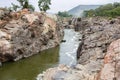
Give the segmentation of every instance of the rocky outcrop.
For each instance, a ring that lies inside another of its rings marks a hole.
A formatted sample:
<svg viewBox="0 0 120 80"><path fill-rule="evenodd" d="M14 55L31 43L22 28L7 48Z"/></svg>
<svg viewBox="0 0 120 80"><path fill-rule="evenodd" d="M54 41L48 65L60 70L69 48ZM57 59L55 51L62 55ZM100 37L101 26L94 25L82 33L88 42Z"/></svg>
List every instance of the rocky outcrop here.
<svg viewBox="0 0 120 80"><path fill-rule="evenodd" d="M84 31L85 28L89 26L90 26L89 22L86 20L79 18L72 18L71 23L74 27L72 28L76 30L74 31L82 31L80 32Z"/></svg>
<svg viewBox="0 0 120 80"><path fill-rule="evenodd" d="M104 61L104 66L101 71L100 73L99 80L120 80L120 69L119 71L120 67L120 38L119 40L112 42L108 48L107 53L105 56Z"/></svg>
<svg viewBox="0 0 120 80"><path fill-rule="evenodd" d="M44 71L43 74L39 74L37 78L37 80L60 80L64 78L65 74L69 69L69 67L65 65L60 65L57 67L48 69L45 73Z"/></svg>
<svg viewBox="0 0 120 80"><path fill-rule="evenodd" d="M88 22L89 26L84 26L86 27L80 30L80 31L83 35L83 43L82 47L80 44L77 55L78 59L78 64L86 66L88 65L89 67L86 68L87 71L89 71L93 72L88 74L94 77L96 76L96 79L91 79L94 80L117 80L115 79L106 79L108 78L104 79L105 78L99 79L97 75L101 70L101 69L104 64L104 56L105 56L107 52L107 48L110 44L112 42L120 38L120 24L119 19L110 20L103 18L98 17L96 18L92 18L85 20ZM106 75L110 76L108 72L107 74L106 68L103 73L106 72ZM113 69L111 68L113 67L109 66L110 69ZM88 80L90 79L88 76ZM108 52L110 51L109 49ZM114 24L113 22L114 20Z"/></svg>
<svg viewBox="0 0 120 80"><path fill-rule="evenodd" d="M49 73L49 70L46 71L45 74L43 72L42 77L38 76L38 80L47 80L44 78L49 76L45 76L49 74L51 75L49 77L50 80L118 80L120 79L119 74L120 74L119 69L119 57L120 59L119 52L119 46L120 40L117 39L120 39L120 22L119 18L118 18L111 20L103 18L97 17L93 18L91 18L85 19L81 21L77 21L77 22L75 25L76 29L82 34L82 39L77 52L78 64L72 68L63 66L68 69L64 70L66 71L62 70L65 68L60 69L60 71L56 68L60 68L59 67L55 68L52 68ZM51 73L53 73L54 74L50 74ZM80 23L83 22L85 23ZM56 72L54 73L52 72ZM116 40L118 41L115 41Z"/></svg>
<svg viewBox="0 0 120 80"><path fill-rule="evenodd" d="M97 74L92 72L94 72L94 71L98 69L99 65L97 63L93 62L92 63L84 66L85 65L78 64L73 68L69 67L65 65L59 65L58 67L52 68L51 68L47 70L41 74L40 73L37 77L37 80L96 80L97 78ZM94 70L91 70L92 67Z"/></svg>
<svg viewBox="0 0 120 80"><path fill-rule="evenodd" d="M53 16L54 18L49 17L47 14L43 13L34 12L32 13L30 12L26 9L24 9L24 10L16 12L9 12L11 13L4 16L8 18L3 19L1 18L0 21L0 62L10 61L8 60L16 61L22 58L25 58L30 56L34 54L36 54L43 50L54 47L58 45L62 39L63 35L63 29L62 24L56 21L55 19L59 19L55 16ZM1 16L2 15L3 17L3 13L2 14L1 13L5 11L1 9L0 10L0 18Z"/></svg>

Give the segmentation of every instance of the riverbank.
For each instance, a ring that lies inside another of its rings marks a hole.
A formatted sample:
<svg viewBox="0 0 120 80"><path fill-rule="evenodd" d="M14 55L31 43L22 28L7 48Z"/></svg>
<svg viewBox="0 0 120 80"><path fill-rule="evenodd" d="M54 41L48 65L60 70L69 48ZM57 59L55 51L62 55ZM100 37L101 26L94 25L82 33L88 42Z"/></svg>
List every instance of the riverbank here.
<svg viewBox="0 0 120 80"><path fill-rule="evenodd" d="M57 16L44 13L35 12L31 12L26 9L16 12L11 12L8 10L4 9L0 9L0 65L2 62L11 61L16 61L23 58L26 58L33 55L38 53L44 50L55 47L55 46L59 45L62 39L64 34L63 33L63 29L62 25Z"/></svg>
<svg viewBox="0 0 120 80"><path fill-rule="evenodd" d="M51 48L40 52L40 53L27 58L19 60L15 62L7 62L2 64L2 67L0 67L0 80L35 80L37 75L40 73L41 73L47 69L52 67L56 67L59 63L59 48L60 48L58 45L57 47Z"/></svg>
<svg viewBox="0 0 120 80"><path fill-rule="evenodd" d="M74 24L76 30L77 29L83 36L77 52L78 64L72 68L65 65L61 65L57 67L48 69L47 71L42 74L38 75L37 80L48 80L46 79L53 80L60 80L58 79L67 80L99 80L103 79L108 80L119 80L119 73L120 73L118 69L119 63L119 57L120 59L119 53L120 55L119 46L119 40L117 39L120 39L120 19L118 18L117 18L110 20L106 18L96 17L92 18L88 18L83 20L78 20L77 23Z"/></svg>
<svg viewBox="0 0 120 80"><path fill-rule="evenodd" d="M33 56L23 59L20 60L15 62L11 62L3 63L1 68L0 66L0 80L15 80L13 79L18 80L35 80L37 75L40 73L41 73L47 69L58 66L59 64L63 64L67 65L72 66L76 65L76 56L77 46L78 48L80 41L79 41L81 34L80 36L79 32L75 32L74 29L64 29L64 36L63 40L67 41L65 42L61 42L59 46L45 50L40 52L40 54L37 54Z"/></svg>

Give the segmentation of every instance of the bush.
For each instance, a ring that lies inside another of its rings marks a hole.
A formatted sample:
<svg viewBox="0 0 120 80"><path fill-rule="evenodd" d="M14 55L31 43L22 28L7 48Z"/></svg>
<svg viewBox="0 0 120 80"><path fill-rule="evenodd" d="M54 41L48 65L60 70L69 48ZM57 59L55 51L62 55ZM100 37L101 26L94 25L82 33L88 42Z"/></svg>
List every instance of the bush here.
<svg viewBox="0 0 120 80"><path fill-rule="evenodd" d="M115 17L120 16L120 3L115 2L114 4L109 4L103 5L98 8L94 10L92 10L84 11L85 16L87 17L100 16L111 17Z"/></svg>
<svg viewBox="0 0 120 80"><path fill-rule="evenodd" d="M72 17L72 15L70 15L67 11L61 12L59 11L57 15L63 17Z"/></svg>
<svg viewBox="0 0 120 80"><path fill-rule="evenodd" d="M19 5L13 4L12 2L12 7L8 8L11 10L16 11L19 9L26 9L24 8L31 10L29 11L34 11L36 9L32 6L34 5L29 4L29 0L17 0L19 3Z"/></svg>

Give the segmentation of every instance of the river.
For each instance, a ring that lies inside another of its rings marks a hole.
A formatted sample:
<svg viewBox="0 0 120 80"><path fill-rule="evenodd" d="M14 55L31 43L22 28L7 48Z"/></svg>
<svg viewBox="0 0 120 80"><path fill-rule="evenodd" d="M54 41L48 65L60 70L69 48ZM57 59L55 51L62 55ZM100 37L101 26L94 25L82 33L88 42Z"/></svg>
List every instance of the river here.
<svg viewBox="0 0 120 80"><path fill-rule="evenodd" d="M78 47L80 40L79 42L80 35L77 31L76 33L73 29L64 29L65 33L64 40L66 40L66 42L61 43L60 46L43 51L39 54L35 55L25 59L20 60L16 62L11 62L3 63L2 67L0 67L0 80L35 80L38 74L43 72L45 70L49 68L54 67L60 64L65 64L71 66L75 65L76 63L76 51Z"/></svg>

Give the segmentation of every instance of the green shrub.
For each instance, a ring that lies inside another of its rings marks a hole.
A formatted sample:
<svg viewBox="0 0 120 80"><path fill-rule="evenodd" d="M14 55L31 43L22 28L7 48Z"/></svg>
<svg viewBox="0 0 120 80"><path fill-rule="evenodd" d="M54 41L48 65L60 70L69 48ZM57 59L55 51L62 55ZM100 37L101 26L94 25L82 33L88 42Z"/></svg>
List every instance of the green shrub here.
<svg viewBox="0 0 120 80"><path fill-rule="evenodd" d="M87 17L98 16L111 17L115 17L120 16L120 3L114 2L116 3L103 5L98 8L94 10L92 10L84 11L85 16Z"/></svg>

